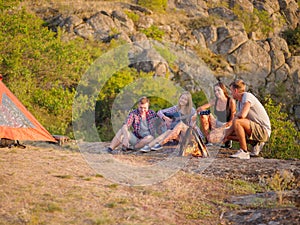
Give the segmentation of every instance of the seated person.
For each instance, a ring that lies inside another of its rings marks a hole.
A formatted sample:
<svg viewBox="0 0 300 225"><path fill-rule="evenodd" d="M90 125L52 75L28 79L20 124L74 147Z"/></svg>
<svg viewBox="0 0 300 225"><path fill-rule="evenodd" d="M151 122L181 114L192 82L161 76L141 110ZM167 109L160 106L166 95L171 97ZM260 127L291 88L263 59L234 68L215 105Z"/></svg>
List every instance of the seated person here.
<svg viewBox="0 0 300 225"><path fill-rule="evenodd" d="M179 140L180 133L185 133L189 126L195 126L196 122L196 116L197 118L196 110L191 106L193 105L192 100L191 94L188 92L183 92L180 96L178 101L178 105L173 106L162 110L159 110L157 114L166 124L167 130L155 139L148 144L143 147L140 151L144 152L148 152L152 150L158 150L162 149L162 145L172 140ZM200 137L202 137L202 134L199 128L197 130Z"/></svg>
<svg viewBox="0 0 300 225"><path fill-rule="evenodd" d="M106 149L108 153L113 153L114 149L120 145L123 145L122 149L128 149L130 144L135 149L143 148L142 147L150 142L154 139L155 132L155 128L154 124L157 118L157 114L153 111L149 109L150 100L146 97L139 98L138 108L130 112L124 124L121 129L117 132L115 136L111 142L109 147ZM133 132L129 131L130 126L133 128Z"/></svg>
<svg viewBox="0 0 300 225"><path fill-rule="evenodd" d="M269 117L265 109L258 99L252 94L246 91L246 86L243 80L240 79L235 81L230 84L230 88L233 98L237 100L237 109L238 111L235 116L232 126L228 129L226 129L224 140L234 140L239 141L240 146L240 150L236 153L229 157L243 159L248 159L252 156L258 156L263 147L265 143L269 138L271 134L271 126ZM251 153L250 154L247 148L247 141L256 142Z"/></svg>
<svg viewBox="0 0 300 225"><path fill-rule="evenodd" d="M214 87L215 99L211 100L210 102L203 105L197 108L197 111L200 115L200 120L201 124L206 140L206 145L209 146L213 142L218 142L222 141L223 137L224 129L231 126L236 110L236 104L234 99L229 96L226 87L222 82L218 82ZM232 146L232 141L227 141L222 147L231 148ZM214 108L214 112L216 119L207 109L213 106Z"/></svg>

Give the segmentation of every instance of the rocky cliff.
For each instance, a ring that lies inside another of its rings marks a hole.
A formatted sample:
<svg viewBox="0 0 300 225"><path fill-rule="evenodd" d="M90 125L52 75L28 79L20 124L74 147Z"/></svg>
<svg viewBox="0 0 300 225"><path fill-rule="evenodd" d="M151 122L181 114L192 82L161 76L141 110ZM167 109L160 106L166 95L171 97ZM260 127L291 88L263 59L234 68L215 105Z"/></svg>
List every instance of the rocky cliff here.
<svg viewBox="0 0 300 225"><path fill-rule="evenodd" d="M251 91L260 96L271 94L279 102L284 102L287 110L300 125L300 60L299 49L291 52L286 41L282 36L282 32L288 29L294 29L300 25L300 14L299 3L295 0L231 0L227 1L211 0L202 1L196 0L168 0L168 7L164 13L159 13L140 6L137 1L124 1L120 2L106 1L79 1L49 1L45 3L23 3L47 22L49 28L56 31L59 26L64 32L64 38L71 39L78 36L84 39L93 39L103 42L110 42L114 39L121 39L128 43L146 41L150 38L145 31L154 30L159 31L158 35L161 41L171 43L193 52L206 63L215 78L219 78L227 84L237 77L245 80ZM157 75L165 75L168 71L181 85L190 90L199 90L199 70L193 68L185 69L192 66L178 61L175 68L169 65L167 61L153 50L148 44L140 46L135 56L147 62L133 64L139 70L148 71L155 71Z"/></svg>

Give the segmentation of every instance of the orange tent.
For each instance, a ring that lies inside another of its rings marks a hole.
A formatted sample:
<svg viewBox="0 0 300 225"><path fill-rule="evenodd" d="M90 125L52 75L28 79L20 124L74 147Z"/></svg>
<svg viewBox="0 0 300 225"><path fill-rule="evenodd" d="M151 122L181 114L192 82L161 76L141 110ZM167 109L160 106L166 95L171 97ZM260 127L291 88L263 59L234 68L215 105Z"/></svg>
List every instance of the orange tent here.
<svg viewBox="0 0 300 225"><path fill-rule="evenodd" d="M42 141L46 141L57 142L53 137L36 119L25 107L12 93L5 85L2 81L2 77L0 74L0 138L4 138L14 140L25 140Z"/></svg>

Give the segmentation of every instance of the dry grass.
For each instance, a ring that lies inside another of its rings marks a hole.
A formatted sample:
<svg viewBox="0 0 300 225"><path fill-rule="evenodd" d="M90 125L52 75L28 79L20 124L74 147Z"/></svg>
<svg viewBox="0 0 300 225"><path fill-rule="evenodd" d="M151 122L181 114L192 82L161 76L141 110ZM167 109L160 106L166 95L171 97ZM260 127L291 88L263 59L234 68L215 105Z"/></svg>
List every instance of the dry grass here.
<svg viewBox="0 0 300 225"><path fill-rule="evenodd" d="M134 187L124 186L108 181L100 174L95 173L84 160L80 153L51 146L46 147L28 146L25 150L4 148L0 150L0 224L216 224L220 223L219 215L227 207L222 200L227 197L232 185L217 179L204 177L200 175L179 172L169 179L156 185Z"/></svg>

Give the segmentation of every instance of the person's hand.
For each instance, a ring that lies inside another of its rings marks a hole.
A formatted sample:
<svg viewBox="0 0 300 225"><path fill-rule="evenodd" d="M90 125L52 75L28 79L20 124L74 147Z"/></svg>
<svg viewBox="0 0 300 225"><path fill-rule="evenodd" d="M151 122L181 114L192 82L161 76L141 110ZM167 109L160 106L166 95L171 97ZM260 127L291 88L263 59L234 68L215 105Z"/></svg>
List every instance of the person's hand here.
<svg viewBox="0 0 300 225"><path fill-rule="evenodd" d="M192 121L196 121L197 117L197 116L196 112L191 118Z"/></svg>
<svg viewBox="0 0 300 225"><path fill-rule="evenodd" d="M195 113L191 118L192 123L192 127L195 127L196 125L197 114Z"/></svg>
<svg viewBox="0 0 300 225"><path fill-rule="evenodd" d="M204 108L200 107L197 108L197 113L198 113L205 110Z"/></svg>
<svg viewBox="0 0 300 225"><path fill-rule="evenodd" d="M163 119L165 122L168 128L169 127L170 127L173 120L170 118L166 116L164 116Z"/></svg>

